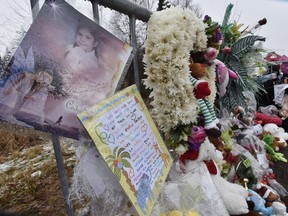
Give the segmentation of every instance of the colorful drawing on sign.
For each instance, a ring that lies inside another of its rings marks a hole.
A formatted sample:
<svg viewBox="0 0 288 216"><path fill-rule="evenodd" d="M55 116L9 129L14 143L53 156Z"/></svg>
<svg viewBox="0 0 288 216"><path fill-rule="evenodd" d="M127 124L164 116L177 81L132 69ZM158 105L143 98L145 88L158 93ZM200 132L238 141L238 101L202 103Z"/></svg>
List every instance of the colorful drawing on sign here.
<svg viewBox="0 0 288 216"><path fill-rule="evenodd" d="M15 52L5 71L0 77L0 120L41 130L67 137L78 139L79 132L84 128L77 118L77 113L82 112L99 102L114 94L125 65L131 61L131 55L132 47L119 39L80 13L65 1L59 0L45 2L24 38Z"/></svg>
<svg viewBox="0 0 288 216"><path fill-rule="evenodd" d="M135 85L134 85L99 103L92 107L87 111L77 114L80 120L94 141L96 146L113 173L127 194L133 204L139 215L149 215L161 189L161 184L165 181L173 161L141 97Z"/></svg>

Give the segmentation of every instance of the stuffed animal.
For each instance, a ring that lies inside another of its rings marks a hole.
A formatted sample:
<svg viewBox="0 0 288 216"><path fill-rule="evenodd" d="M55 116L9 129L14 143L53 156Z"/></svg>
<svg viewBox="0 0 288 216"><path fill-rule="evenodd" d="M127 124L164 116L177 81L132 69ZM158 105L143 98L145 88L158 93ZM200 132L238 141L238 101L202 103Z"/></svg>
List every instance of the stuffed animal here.
<svg viewBox="0 0 288 216"><path fill-rule="evenodd" d="M200 148L199 155L197 159L193 161L190 160L186 161L186 166L188 171L194 169L199 166L199 163L203 162L206 164L207 168L210 173L211 178L219 193L224 202L225 206L230 215L236 214L234 215L241 214L245 214L249 212L248 207L246 200L248 196L248 192L243 186L229 182L222 177L221 177L217 163L220 163L223 159L222 153L217 150L212 143L211 144L207 138L201 145Z"/></svg>
<svg viewBox="0 0 288 216"><path fill-rule="evenodd" d="M281 124L282 126L282 120L281 118L277 116L267 115L263 113L257 112L255 114L255 120L259 122L261 122L262 126L263 125L270 123L273 123L280 126Z"/></svg>
<svg viewBox="0 0 288 216"><path fill-rule="evenodd" d="M194 94L198 102L201 111L204 116L204 120L205 124L204 127L206 131L207 135L209 135L215 137L219 137L221 136L221 132L217 126L219 122L219 120L217 119L215 111L212 104L205 98L211 94L211 91L208 82L204 80L200 79L207 73L207 69L205 65L205 64L198 63L194 63L192 58L190 58L190 73L191 71L189 78L191 82L192 86L194 86Z"/></svg>
<svg viewBox="0 0 288 216"><path fill-rule="evenodd" d="M280 201L280 196L270 188L266 185L262 184L258 184L256 188L256 192L266 201L265 206L268 207L272 206L273 202L278 201Z"/></svg>
<svg viewBox="0 0 288 216"><path fill-rule="evenodd" d="M269 124L265 124L263 128L263 131L268 132L270 132L274 137L278 137L279 138L279 142L284 143L284 146L287 146L286 140L288 140L288 133L286 132L285 132L284 128L280 127L273 123L267 123Z"/></svg>
<svg viewBox="0 0 288 216"><path fill-rule="evenodd" d="M264 132L258 137L266 143L270 145L273 149L275 151L280 151L278 150L282 149L287 146L287 143L285 142L280 142L280 141L279 137L277 137L273 136L270 132Z"/></svg>
<svg viewBox="0 0 288 216"><path fill-rule="evenodd" d="M272 207L273 209L272 213L273 212L271 216L288 216L287 210L285 209L287 209L285 205L283 203L279 202L275 201L277 202L273 202Z"/></svg>
<svg viewBox="0 0 288 216"><path fill-rule="evenodd" d="M274 152L276 151L272 148L273 140L274 142L274 137L272 135L266 134L264 135L262 140L266 143L265 146L267 152L270 156L272 161L278 161L287 162L287 159L285 158L283 153Z"/></svg>
<svg viewBox="0 0 288 216"><path fill-rule="evenodd" d="M227 86L229 82L229 79L237 80L238 79L238 75L233 71L228 68L227 67L224 63L217 59L215 59L214 62L216 64L217 68L217 81L219 90L219 94L220 98L224 96L226 93Z"/></svg>
<svg viewBox="0 0 288 216"><path fill-rule="evenodd" d="M264 216L270 216L272 213L272 207L266 207L265 205L266 201L256 192L248 188L249 196L248 200L252 201L254 204L254 210L261 213Z"/></svg>
<svg viewBox="0 0 288 216"><path fill-rule="evenodd" d="M257 124L252 126L253 132L254 135L258 136L262 134L263 132L263 128L261 124Z"/></svg>
<svg viewBox="0 0 288 216"><path fill-rule="evenodd" d="M218 54L218 50L212 47L209 47L204 54L204 57L207 62L211 64L215 63L217 70L216 72L217 76L217 82L219 90L219 96L222 97L226 94L226 89L230 78L236 80L238 79L238 75L233 71L228 68L227 67L224 63L217 59L216 58Z"/></svg>

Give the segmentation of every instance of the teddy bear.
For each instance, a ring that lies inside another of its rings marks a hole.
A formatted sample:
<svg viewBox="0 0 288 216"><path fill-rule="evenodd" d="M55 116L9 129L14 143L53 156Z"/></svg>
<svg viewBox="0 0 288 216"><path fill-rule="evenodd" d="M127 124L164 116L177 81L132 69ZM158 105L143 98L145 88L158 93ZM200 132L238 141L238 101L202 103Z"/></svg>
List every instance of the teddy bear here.
<svg viewBox="0 0 288 216"><path fill-rule="evenodd" d="M209 87L209 83L201 78L207 73L207 69L205 64L201 63L195 63L193 59L191 57L190 59L190 65L189 63L190 72L189 79L194 89L193 91L198 103L200 107L200 109L204 117L204 123L205 123L204 127L206 131L207 135L209 135L215 137L219 137L221 136L221 132L217 126L218 125L219 121L216 116L216 114L212 104L206 99L211 93L211 91Z"/></svg>
<svg viewBox="0 0 288 216"><path fill-rule="evenodd" d="M274 137L268 133L264 134L266 135L263 135L262 141L266 142L265 143L265 147L268 155L269 154L271 158L271 160L276 161L288 162L287 161L287 159L285 158L283 153L279 153L274 150L272 146L275 137Z"/></svg>
<svg viewBox="0 0 288 216"><path fill-rule="evenodd" d="M263 131L266 132L270 132L274 137L278 137L279 139L279 141L281 144L282 142L285 147L287 146L286 140L288 140L288 133L286 132L285 132L284 128L280 127L273 123L268 123L263 126Z"/></svg>
<svg viewBox="0 0 288 216"><path fill-rule="evenodd" d="M271 187L270 189L268 185L260 184L258 184L256 187L256 192L266 201L265 206L268 207L272 206L273 202L278 201L280 201L280 197L276 192L275 193Z"/></svg>
<svg viewBox="0 0 288 216"><path fill-rule="evenodd" d="M259 135L259 138L268 144L272 147L274 151L280 151L278 150L282 149L287 146L287 143L285 142L280 142L280 138L278 137L273 136L270 132L261 132L263 133Z"/></svg>

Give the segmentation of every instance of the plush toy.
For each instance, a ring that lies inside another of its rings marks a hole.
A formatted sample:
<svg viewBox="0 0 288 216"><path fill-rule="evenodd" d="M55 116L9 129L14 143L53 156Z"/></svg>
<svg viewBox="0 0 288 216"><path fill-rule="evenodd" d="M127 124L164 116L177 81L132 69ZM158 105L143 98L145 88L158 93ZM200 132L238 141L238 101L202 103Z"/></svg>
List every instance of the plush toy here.
<svg viewBox="0 0 288 216"><path fill-rule="evenodd" d="M249 196L248 200L252 201L254 204L254 210L261 213L264 216L270 216L272 213L272 207L266 207L265 205L266 201L257 193L254 191L248 188Z"/></svg>
<svg viewBox="0 0 288 216"><path fill-rule="evenodd" d="M189 78L191 82L191 83L194 87L194 94L197 100L204 118L205 125L204 127L208 135L216 137L220 137L221 136L221 132L217 126L219 122L219 121L216 116L215 111L212 105L212 104L205 98L211 94L211 89L210 91L209 85L207 81L200 79L207 73L207 69L205 65L206 64L194 63L191 57L190 62L190 66L189 64L191 74L190 74Z"/></svg>
<svg viewBox="0 0 288 216"><path fill-rule="evenodd" d="M288 216L288 214L286 210L287 209L285 205L283 203L279 202L275 201L277 202L273 202L272 206L273 210L272 212L273 212L271 216Z"/></svg>
<svg viewBox="0 0 288 216"><path fill-rule="evenodd" d="M267 115L263 113L257 112L255 114L255 120L259 122L261 122L262 126L263 125L270 123L273 123L280 126L281 124L282 126L282 120L281 118L277 116Z"/></svg>
<svg viewBox="0 0 288 216"><path fill-rule="evenodd" d="M272 190L272 188L269 188L269 186L262 184L258 184L256 188L256 192L266 201L265 206L268 207L272 206L273 202L278 201L280 201L280 197L277 193Z"/></svg>
<svg viewBox="0 0 288 216"><path fill-rule="evenodd" d="M279 137L277 137L273 136L270 132L264 132L258 137L262 140L268 144L272 147L274 151L280 151L278 150L282 149L287 146L287 143L285 142L280 142L280 141Z"/></svg>
<svg viewBox="0 0 288 216"><path fill-rule="evenodd" d="M194 126L191 131L191 135L188 137L188 141L189 145L188 148L181 152L181 146L176 149L176 150L180 156L180 158L179 158L183 165L185 165L187 159L188 160L194 160L198 158L200 146L203 141L205 140L206 136L206 134L204 128L200 126ZM186 170L182 168L181 166L181 170Z"/></svg>
<svg viewBox="0 0 288 216"><path fill-rule="evenodd" d="M285 132L284 128L280 127L273 123L267 123L269 124L265 124L263 128L263 131L268 132L270 132L274 137L278 137L279 138L279 142L284 143L284 146L287 146L286 140L288 140L288 133L286 132Z"/></svg>
<svg viewBox="0 0 288 216"><path fill-rule="evenodd" d="M237 80L238 79L238 75L233 71L227 68L227 67L224 63L217 59L215 59L214 63L216 64L217 68L217 80L219 91L219 96L222 97L226 94L226 89L229 82L229 79Z"/></svg>
<svg viewBox="0 0 288 216"><path fill-rule="evenodd" d="M238 79L238 75L233 71L228 68L227 67L224 63L217 59L216 58L218 54L218 50L212 47L209 47L206 51L204 55L204 57L210 64L213 63L216 65L217 71L216 69L217 78L217 82L219 90L219 96L222 97L226 94L226 89L230 78L236 80Z"/></svg>
<svg viewBox="0 0 288 216"><path fill-rule="evenodd" d="M223 152L224 152L225 147L225 143L221 137L217 138L216 136L216 138L214 137L208 136L209 141L213 144L218 151Z"/></svg>
<svg viewBox="0 0 288 216"><path fill-rule="evenodd" d="M287 160L284 156L284 154L275 152L275 151L272 146L272 145L274 141L274 137L272 135L266 134L264 135L262 140L266 143L265 146L267 152L270 156L272 161L278 161L287 162Z"/></svg>
<svg viewBox="0 0 288 216"><path fill-rule="evenodd" d="M261 135L263 132L263 128L261 124L257 124L252 126L253 134L257 136Z"/></svg>
<svg viewBox="0 0 288 216"><path fill-rule="evenodd" d="M224 179L220 174L219 169L216 163L220 163L223 159L222 153L217 150L212 143L211 144L207 138L201 145L198 158L194 161L189 161L191 160L186 161L186 166L188 171L194 169L198 166L200 162L205 163L210 174L211 178L219 193L224 202L225 206L230 215L236 214L234 215L241 214L245 214L249 212L248 207L246 200L248 196L247 190L242 186L237 184L231 183Z"/></svg>

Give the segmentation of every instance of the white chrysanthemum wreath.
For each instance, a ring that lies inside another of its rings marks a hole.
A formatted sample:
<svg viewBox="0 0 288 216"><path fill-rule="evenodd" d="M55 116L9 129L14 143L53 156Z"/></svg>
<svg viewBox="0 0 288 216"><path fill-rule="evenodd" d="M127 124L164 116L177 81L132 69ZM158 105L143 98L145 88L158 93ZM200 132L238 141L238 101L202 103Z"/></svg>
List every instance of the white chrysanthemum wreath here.
<svg viewBox="0 0 288 216"><path fill-rule="evenodd" d="M189 63L190 51L206 51L207 38L205 34L205 24L197 17L193 11L176 6L165 10L153 13L148 23L147 39L145 43L145 53L143 61L146 65L145 72L148 78L143 81L146 87L152 90L150 96L154 100L150 103L154 108L152 111L152 115L162 131L167 132L180 125L187 125L192 123L196 123L197 117L200 110L196 99L193 93L193 87L189 79ZM215 66L210 66L208 70L207 76L202 78L208 81L212 93L207 99L213 104L216 95L215 76Z"/></svg>

